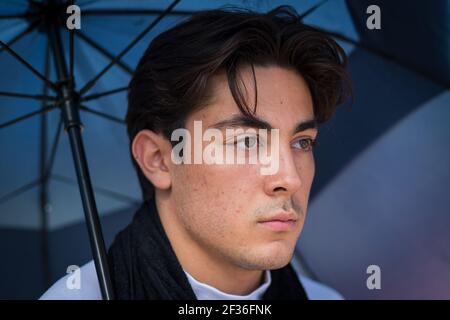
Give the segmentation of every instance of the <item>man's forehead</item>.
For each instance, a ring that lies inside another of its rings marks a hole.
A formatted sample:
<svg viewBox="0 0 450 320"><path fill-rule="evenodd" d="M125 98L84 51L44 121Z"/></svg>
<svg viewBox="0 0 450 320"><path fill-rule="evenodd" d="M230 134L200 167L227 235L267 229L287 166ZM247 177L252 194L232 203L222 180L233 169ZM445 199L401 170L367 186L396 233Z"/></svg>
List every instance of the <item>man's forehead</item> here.
<svg viewBox="0 0 450 320"><path fill-rule="evenodd" d="M264 104L258 104L255 112L249 110L248 114L244 114L235 103L220 104L216 103L205 107L198 111L189 118L186 124L189 127L193 125L194 121L202 121L203 128L215 128L221 130L228 128L245 127L267 129L279 129L293 134L310 129L318 129L318 123L313 113L299 107L298 109L292 108L285 110L280 107L278 111L272 112L264 112Z"/></svg>
<svg viewBox="0 0 450 320"><path fill-rule="evenodd" d="M249 114L253 115L253 117L267 123L266 127L293 130L300 122L310 122L314 119L314 115L311 97L306 84L300 78L300 82L296 77L286 75L288 87L286 88L278 85L270 86L270 80L268 76L270 72L276 73L280 74L280 70L288 74L293 71L277 68L268 68L263 72L258 72L258 67L256 68L258 89L255 97L255 91L251 81L244 81L245 87L243 91L246 99L244 107L247 106ZM214 83L208 94L207 103L200 109L191 116L189 120L202 120L207 127L217 124L222 127L227 122L230 124L237 123L240 117L245 116L238 106L231 92L226 74L221 73L216 75L212 81ZM269 90L277 88L276 90Z"/></svg>

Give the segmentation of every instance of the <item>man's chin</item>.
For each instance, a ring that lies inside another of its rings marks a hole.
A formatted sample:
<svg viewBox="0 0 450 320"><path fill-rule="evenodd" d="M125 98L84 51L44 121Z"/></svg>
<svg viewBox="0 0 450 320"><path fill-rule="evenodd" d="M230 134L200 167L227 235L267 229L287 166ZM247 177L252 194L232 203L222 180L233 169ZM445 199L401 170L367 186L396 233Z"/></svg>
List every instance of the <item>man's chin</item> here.
<svg viewBox="0 0 450 320"><path fill-rule="evenodd" d="M270 243L272 244L265 245L264 248L260 248L255 250L251 258L252 261L248 261L248 264L252 267L249 269L266 270L272 270L279 269L287 265L291 261L293 254L293 249L292 247L282 243Z"/></svg>

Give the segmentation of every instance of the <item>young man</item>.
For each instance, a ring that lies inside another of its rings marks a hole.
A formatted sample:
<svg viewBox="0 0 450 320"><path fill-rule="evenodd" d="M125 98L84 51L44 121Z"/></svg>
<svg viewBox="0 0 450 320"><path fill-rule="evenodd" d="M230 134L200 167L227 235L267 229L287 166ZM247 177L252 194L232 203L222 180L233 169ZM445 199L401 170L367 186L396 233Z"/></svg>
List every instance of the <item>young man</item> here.
<svg viewBox="0 0 450 320"><path fill-rule="evenodd" d="M144 202L130 225L117 236L108 253L116 299L306 299L309 295L289 263L306 217L309 193L315 170L312 150L318 131L318 125L329 119L337 105L345 99L347 78L345 70L346 57L341 47L328 36L301 23L295 11L287 7L280 7L266 14L232 10L217 10L202 12L156 37L141 58L130 83L127 122L132 157L142 187ZM73 298L92 298L92 293L87 294Z"/></svg>

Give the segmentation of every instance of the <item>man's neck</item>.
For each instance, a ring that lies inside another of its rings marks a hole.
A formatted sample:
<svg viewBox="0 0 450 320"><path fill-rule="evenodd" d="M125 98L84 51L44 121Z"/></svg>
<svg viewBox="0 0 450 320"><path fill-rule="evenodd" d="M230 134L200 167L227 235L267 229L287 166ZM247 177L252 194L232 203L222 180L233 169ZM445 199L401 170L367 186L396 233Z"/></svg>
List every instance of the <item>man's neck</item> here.
<svg viewBox="0 0 450 320"><path fill-rule="evenodd" d="M237 295L246 295L250 293L260 286L263 281L264 272L260 270L250 270L238 267L232 264L228 261L209 248L202 247L190 237L174 213L168 202L156 200L156 205L161 222L168 238L180 264L185 271L198 281L209 285L225 293Z"/></svg>

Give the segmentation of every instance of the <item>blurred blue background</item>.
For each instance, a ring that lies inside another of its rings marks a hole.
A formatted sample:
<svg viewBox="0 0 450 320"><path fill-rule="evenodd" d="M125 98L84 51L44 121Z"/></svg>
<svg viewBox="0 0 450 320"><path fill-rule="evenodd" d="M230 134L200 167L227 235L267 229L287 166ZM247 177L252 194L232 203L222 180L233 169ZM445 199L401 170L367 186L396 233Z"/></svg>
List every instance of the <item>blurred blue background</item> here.
<svg viewBox="0 0 450 320"><path fill-rule="evenodd" d="M321 128L315 156L317 165L306 225L300 238L294 260L299 271L333 287L348 299L450 299L450 147L450 1L368 1L364 0L220 1L183 0L111 70L88 92L93 94L127 86L133 68L153 37L199 10L217 8L231 5L265 12L281 4L291 5L301 14L315 7L303 21L332 33L349 55L349 68L354 88L354 102L339 107L335 116ZM81 265L92 259L68 138L61 132L49 178L46 184L41 183L41 154L47 164L59 126L60 110L55 110L0 129L0 299L37 298L55 281L64 275L68 265ZM125 125L82 111L83 137L93 185L106 241L110 244L116 233L128 223L141 199L141 192L131 163ZM141 31L158 16L150 10L164 10L171 1L142 1L81 0L76 2L81 8L81 28L75 38L75 70L76 88L80 89L110 62L110 57L119 53ZM11 47L38 70L44 73L48 41L45 33L39 27L25 33L31 22L21 17L30 9L27 0L12 0L0 2L0 40L11 43ZM34 95L43 94L43 84L5 50L0 50L0 92L18 92ZM42 108L40 101L0 95L0 124ZM91 109L123 119L127 106L125 90L83 103ZM381 266L381 290L368 290L366 268L373 264ZM381 30L368 30L366 8L374 3L381 8ZM63 43L68 59L69 35L63 31ZM49 78L56 82L54 66L50 63ZM43 211L41 198L44 188L48 193ZM127 10L138 11L130 15L118 14Z"/></svg>

